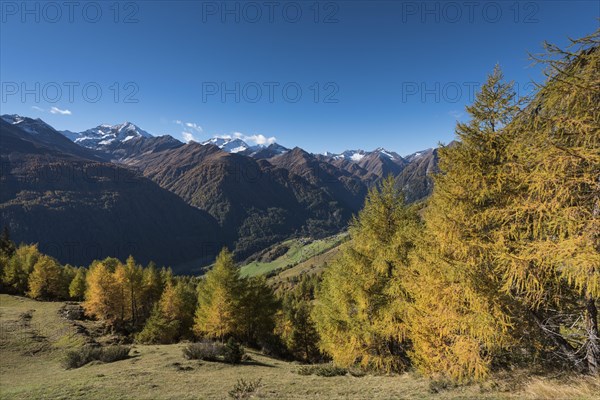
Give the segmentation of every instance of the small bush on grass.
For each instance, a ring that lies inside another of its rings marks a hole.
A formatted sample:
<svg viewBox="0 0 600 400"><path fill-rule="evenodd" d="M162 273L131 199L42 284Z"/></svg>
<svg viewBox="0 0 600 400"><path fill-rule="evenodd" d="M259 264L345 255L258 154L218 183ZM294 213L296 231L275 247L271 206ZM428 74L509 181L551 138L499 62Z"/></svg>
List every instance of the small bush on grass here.
<svg viewBox="0 0 600 400"><path fill-rule="evenodd" d="M436 379L430 380L429 385L429 392L433 394L436 394L446 390L452 389L453 388L457 385L450 380L445 378L440 378L442 379Z"/></svg>
<svg viewBox="0 0 600 400"><path fill-rule="evenodd" d="M223 349L223 358L224 362L232 364L240 364L245 353L243 347L231 337L227 342Z"/></svg>
<svg viewBox="0 0 600 400"><path fill-rule="evenodd" d="M109 363L125 359L129 356L130 348L126 346L119 346L99 347L85 346L79 349L67 352L64 362L64 367L67 369L72 369L81 367L93 361L100 361L105 363Z"/></svg>
<svg viewBox="0 0 600 400"><path fill-rule="evenodd" d="M191 343L183 349L183 354L186 359L190 360L217 361L232 364L237 364L241 363L245 356L243 347L231 337L225 345L218 343L208 341L195 343Z"/></svg>
<svg viewBox="0 0 600 400"><path fill-rule="evenodd" d="M298 373L300 375L314 375L326 377L343 376L347 374L348 370L345 368L338 367L332 364L323 364L319 365L313 365L303 366L299 368Z"/></svg>
<svg viewBox="0 0 600 400"><path fill-rule="evenodd" d="M262 386L262 380L260 379L255 380L246 382L244 379L239 379L236 384L232 390L228 392L231 398L237 400L246 400L255 397L259 397L259 391Z"/></svg>
<svg viewBox="0 0 600 400"><path fill-rule="evenodd" d="M363 377L367 375L367 371L366 371L362 368L358 366L356 366L348 368L348 372L351 376L356 377Z"/></svg>
<svg viewBox="0 0 600 400"><path fill-rule="evenodd" d="M183 353L185 358L191 360L218 361L220 361L220 357L223 355L224 347L222 344L211 342L199 342L197 343L191 343L183 349Z"/></svg>
<svg viewBox="0 0 600 400"><path fill-rule="evenodd" d="M130 351L130 347L124 346L109 346L102 349L99 360L106 363L109 363L125 359L128 357Z"/></svg>

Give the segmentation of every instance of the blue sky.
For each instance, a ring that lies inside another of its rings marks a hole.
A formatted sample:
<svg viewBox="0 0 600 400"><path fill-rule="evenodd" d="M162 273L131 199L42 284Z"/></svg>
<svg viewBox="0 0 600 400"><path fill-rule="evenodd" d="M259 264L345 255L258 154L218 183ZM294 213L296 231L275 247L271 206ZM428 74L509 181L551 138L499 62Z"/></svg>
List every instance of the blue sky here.
<svg viewBox="0 0 600 400"><path fill-rule="evenodd" d="M520 93L529 91L529 82L543 79L539 66L532 66L527 52L539 52L544 39L565 46L568 37L580 37L598 28L599 2L591 1L406 2L402 1L259 1L255 2L169 1L148 0L135 2L81 1L71 9L62 2L1 2L0 77L2 84L1 112L40 117L57 128L79 131L105 123L131 121L153 134L170 134L180 139L192 137L199 141L218 135L242 135L262 141L273 137L287 147L299 146L313 152L384 147L404 155L452 140L456 119L464 118L464 106L470 102L473 91L498 62L508 79L517 81Z"/></svg>

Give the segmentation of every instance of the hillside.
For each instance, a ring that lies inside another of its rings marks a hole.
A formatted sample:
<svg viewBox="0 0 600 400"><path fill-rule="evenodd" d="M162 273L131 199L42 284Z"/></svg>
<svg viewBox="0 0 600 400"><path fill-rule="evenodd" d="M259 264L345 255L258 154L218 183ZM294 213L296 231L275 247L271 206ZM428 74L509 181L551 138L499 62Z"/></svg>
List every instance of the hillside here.
<svg viewBox="0 0 600 400"><path fill-rule="evenodd" d="M342 233L334 236L318 240L312 240L308 238L291 239L272 246L246 260L247 263L241 267L241 274L245 276L272 275L278 276L286 271L293 269L302 264L309 262L316 263L321 265L320 259L322 255L337 247L346 237L347 233Z"/></svg>
<svg viewBox="0 0 600 400"><path fill-rule="evenodd" d="M65 352L81 345L85 340L84 334L78 333L73 323L60 316L61 302L42 302L1 294L0 299L0 323L3 328L0 338L0 384L3 400L40 398L53 399L109 399L124 398L147 399L225 399L238 379L253 380L262 379L261 399L388 399L392 398L413 399L509 399L568 398L592 399L600 388L592 379L562 380L558 378L544 381L534 376L522 375L517 371L508 375L498 375L483 383L458 387L449 386L419 377L414 374L321 377L313 375L303 376L298 374L300 365L264 356L255 351L250 351L251 361L235 366L212 362L187 361L182 355L184 344L164 345L134 345L128 359L106 364L96 362L78 369L66 370L61 365Z"/></svg>
<svg viewBox="0 0 600 400"><path fill-rule="evenodd" d="M213 145L191 143L181 147L149 154L128 160L128 165L138 169L146 176L162 187L174 193L189 204L206 211L217 220L227 242L232 243L239 257L245 257L268 246L300 233L315 237L330 235L340 231L353 213L358 210L358 198L352 201L352 207L346 203L345 193L329 191L324 187L291 170L273 167L270 163L233 153L228 153Z"/></svg>
<svg viewBox="0 0 600 400"><path fill-rule="evenodd" d="M33 134L0 119L2 169L0 199L0 225L9 227L13 238L18 242L38 242L40 249L66 263L85 265L96 259L113 256L123 259L132 254L143 263L151 261L173 265L193 259L211 259L222 244L217 224L210 215L187 204L180 198L128 168L83 157L88 151L71 142L47 125L44 131Z"/></svg>
<svg viewBox="0 0 600 400"><path fill-rule="evenodd" d="M403 191L407 202L413 202L425 199L433 192L433 182L432 175L438 172L438 149L430 149L407 156L408 163L396 177L397 186Z"/></svg>
<svg viewBox="0 0 600 400"><path fill-rule="evenodd" d="M389 174L394 175L410 201L421 200L432 191L430 174L436 170L437 160L431 150L407 159L381 148L368 152L357 150L340 154L316 155L297 147L291 150L275 143L265 146L249 146L239 139L212 139L202 144L192 142L185 144L170 136L153 136L130 122L114 125L103 124L79 133L67 131L58 132L43 120L4 114L1 127L3 167L2 222L8 225L18 241L39 242L42 250L68 263L85 264L95 258L111 255L123 258L133 252L143 263L151 260L173 266L179 273L198 272L222 245L230 246L240 260L281 241L301 237L324 238L342 231L351 217L361 208L368 189ZM51 243L46 243L51 233L55 236ZM90 223L95 229L82 231ZM155 216L154 221L148 220L147 215ZM166 232L168 240L160 242Z"/></svg>

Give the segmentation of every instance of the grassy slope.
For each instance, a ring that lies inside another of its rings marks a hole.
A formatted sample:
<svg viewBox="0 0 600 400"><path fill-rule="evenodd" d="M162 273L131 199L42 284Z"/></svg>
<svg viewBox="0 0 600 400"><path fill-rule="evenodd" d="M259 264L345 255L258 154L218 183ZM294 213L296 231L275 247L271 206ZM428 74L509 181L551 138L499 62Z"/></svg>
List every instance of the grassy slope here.
<svg viewBox="0 0 600 400"><path fill-rule="evenodd" d="M264 384L260 398L271 399L506 399L531 398L591 398L600 387L589 380L579 380L570 385L538 379L524 380L517 392L513 373L509 379L501 378L481 384L448 389L432 395L429 390L429 381L411 373L392 376L371 376L359 377L345 376L329 378L297 375L298 364L276 360L251 352L252 364L233 366L217 363L184 360L181 351L184 345L134 346L131 358L110 364L91 364L75 370L64 370L59 363L65 350L80 345L83 341L74 332L71 325L56 314L62 303L44 303L7 295L0 295L0 323L3 328L0 344L0 398L5 399L122 399L225 399L238 378L249 380L261 378ZM31 310L31 323L24 323L22 315Z"/></svg>
<svg viewBox="0 0 600 400"><path fill-rule="evenodd" d="M263 262L255 261L241 267L241 274L244 276L251 276L264 275L276 270L285 269L293 265L312 259L318 259L326 251L338 245L346 234L341 234L335 236L313 241L307 244L304 243L304 239L293 239L283 242L282 245L288 245L289 249L286 254L270 262Z"/></svg>
<svg viewBox="0 0 600 400"><path fill-rule="evenodd" d="M322 272L326 263L330 264L333 259L337 256L340 250L340 246L338 245L316 256L310 258L290 268L284 270L269 279L269 283L276 285L283 284L289 279L300 276L304 274L318 274Z"/></svg>

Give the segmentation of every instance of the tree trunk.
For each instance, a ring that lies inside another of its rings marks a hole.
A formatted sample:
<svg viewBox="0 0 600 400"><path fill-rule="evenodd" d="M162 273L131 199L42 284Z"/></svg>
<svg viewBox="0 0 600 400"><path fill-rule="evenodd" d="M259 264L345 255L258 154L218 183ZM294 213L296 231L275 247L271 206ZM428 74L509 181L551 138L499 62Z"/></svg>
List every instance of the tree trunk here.
<svg viewBox="0 0 600 400"><path fill-rule="evenodd" d="M132 323L134 327L136 324L136 314L135 309L136 311L135 298L134 288L132 284L130 287L131 307L131 309Z"/></svg>
<svg viewBox="0 0 600 400"><path fill-rule="evenodd" d="M577 357L576 350L557 330L544 324L542 319L537 312L531 311L531 313L536 323L540 328L560 350L565 355L572 365L577 371L582 373L585 372L585 364L582 362L583 360Z"/></svg>
<svg viewBox="0 0 600 400"><path fill-rule="evenodd" d="M589 295L586 298L586 327L588 338L586 353L586 357L589 373L597 375L600 373L600 342L598 328L598 311L595 303L595 299Z"/></svg>

